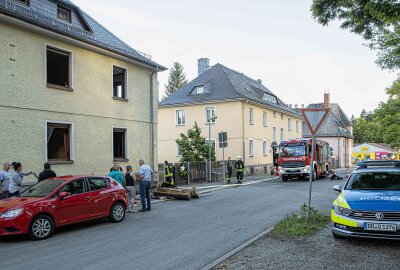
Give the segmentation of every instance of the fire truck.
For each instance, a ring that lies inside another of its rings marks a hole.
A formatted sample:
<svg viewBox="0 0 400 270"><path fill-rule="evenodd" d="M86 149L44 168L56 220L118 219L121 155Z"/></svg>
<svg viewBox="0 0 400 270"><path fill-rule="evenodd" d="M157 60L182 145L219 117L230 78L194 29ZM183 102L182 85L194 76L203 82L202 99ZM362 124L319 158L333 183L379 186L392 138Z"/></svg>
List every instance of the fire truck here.
<svg viewBox="0 0 400 270"><path fill-rule="evenodd" d="M298 178L300 179L309 178L310 170L310 166L314 166L313 177L313 181L321 177L326 177L329 173L331 162L332 149L327 142L320 140L315 141L314 159L311 159L312 139L292 139L294 140L283 141L279 144L278 153L278 171L283 181L287 181L289 179Z"/></svg>

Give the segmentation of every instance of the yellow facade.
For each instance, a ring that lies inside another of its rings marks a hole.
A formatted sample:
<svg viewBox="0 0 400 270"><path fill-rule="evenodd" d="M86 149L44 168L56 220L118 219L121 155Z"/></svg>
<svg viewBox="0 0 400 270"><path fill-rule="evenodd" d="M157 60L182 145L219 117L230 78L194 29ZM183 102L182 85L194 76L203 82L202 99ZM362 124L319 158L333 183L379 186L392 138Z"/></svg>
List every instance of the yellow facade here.
<svg viewBox="0 0 400 270"><path fill-rule="evenodd" d="M138 160L142 158L151 164L151 104L156 111L158 96L157 79L152 70L129 59L117 55L38 28L33 30L0 21L0 95L0 139L2 143L0 155L0 162L9 161L22 161L26 170L40 171L46 161L46 122L58 122L70 124L73 128L71 150L73 163L54 165L53 169L59 174L82 174L91 173L106 174L113 162L113 127L122 127L127 129L127 161L120 165L132 164L136 169ZM48 45L71 53L72 61L72 91L68 91L47 87L46 82L46 49ZM127 101L113 100L113 64L127 69ZM153 89L151 89L151 78L153 82ZM154 97L151 101L151 90ZM155 123L157 119L155 111Z"/></svg>
<svg viewBox="0 0 400 270"><path fill-rule="evenodd" d="M159 131L158 136L158 158L159 162L166 160L170 162L179 162L180 158L177 154L177 148L176 141L181 133L186 134L188 129L192 128L196 121L202 131L202 135L208 139L208 126L205 112L207 107L214 107L217 115L216 123L211 125L211 138L215 140L217 145L216 150L216 156L217 160L222 160L222 149L218 147L218 133L225 130L228 134L228 146L225 150L225 159L230 156L234 161L238 155L243 156L246 165L268 164L272 163L271 143L274 141L273 134L273 128L276 127L276 141L281 141L280 131L282 127L283 131L283 139L288 139L299 138L302 136L301 123L301 118L297 115L290 115L284 112L281 120L281 112L276 111L276 117L273 116L273 109L242 101L229 101L223 102L171 107L159 107L158 126ZM176 121L176 110L185 110L185 125L178 125ZM249 140L253 140L253 155L249 155ZM250 123L250 107L253 111L253 124ZM265 127L263 121L263 112L266 112L267 117ZM288 130L288 123L290 117L291 121L291 130ZM263 142L266 141L266 152L263 151ZM299 128L296 131L296 121Z"/></svg>

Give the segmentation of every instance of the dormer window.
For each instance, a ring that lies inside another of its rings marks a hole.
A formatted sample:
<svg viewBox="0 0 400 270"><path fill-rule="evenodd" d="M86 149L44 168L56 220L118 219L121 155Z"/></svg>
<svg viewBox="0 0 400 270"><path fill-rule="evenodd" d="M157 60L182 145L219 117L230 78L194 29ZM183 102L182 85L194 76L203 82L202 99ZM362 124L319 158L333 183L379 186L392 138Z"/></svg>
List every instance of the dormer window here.
<svg viewBox="0 0 400 270"><path fill-rule="evenodd" d="M276 98L273 96L266 93L264 93L263 98L263 100L268 101L274 103L276 103Z"/></svg>
<svg viewBox="0 0 400 270"><path fill-rule="evenodd" d="M15 2L23 4L27 6L29 6L29 0L14 0Z"/></svg>
<svg viewBox="0 0 400 270"><path fill-rule="evenodd" d="M196 94L203 94L204 92L204 88L202 87L196 87Z"/></svg>
<svg viewBox="0 0 400 270"><path fill-rule="evenodd" d="M57 9L57 15L58 19L68 22L71 22L71 12L69 10L62 8L58 6Z"/></svg>
<svg viewBox="0 0 400 270"><path fill-rule="evenodd" d="M204 87L205 86L196 86L190 94L191 95L198 95L202 94L209 93Z"/></svg>

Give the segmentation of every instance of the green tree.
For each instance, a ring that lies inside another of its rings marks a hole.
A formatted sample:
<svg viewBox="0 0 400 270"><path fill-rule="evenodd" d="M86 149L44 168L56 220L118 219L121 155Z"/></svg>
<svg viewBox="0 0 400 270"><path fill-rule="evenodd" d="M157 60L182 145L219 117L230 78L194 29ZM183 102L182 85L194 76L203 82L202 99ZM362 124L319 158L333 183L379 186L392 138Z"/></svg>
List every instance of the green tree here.
<svg viewBox="0 0 400 270"><path fill-rule="evenodd" d="M215 158L215 152L213 147L207 143L205 138L201 136L201 130L198 126L196 121L192 129L189 129L186 135L184 134L180 134L180 139L177 139L176 142L179 146L180 151L182 156L181 162L188 162L203 161L208 159L208 155L209 147L211 148L211 158L214 162Z"/></svg>
<svg viewBox="0 0 400 270"><path fill-rule="evenodd" d="M341 22L341 28L350 30L352 32L359 35L368 42L366 44L370 48L377 51L377 64L383 68L392 70L400 68L400 4L399 0L313 0L311 8L312 15L317 22L325 26L332 21L337 20Z"/></svg>
<svg viewBox="0 0 400 270"><path fill-rule="evenodd" d="M165 85L165 91L164 98L165 98L172 94L176 92L176 90L182 87L187 84L188 80L187 81L186 76L183 70L183 66L178 62L174 62L172 67L169 73L168 84Z"/></svg>

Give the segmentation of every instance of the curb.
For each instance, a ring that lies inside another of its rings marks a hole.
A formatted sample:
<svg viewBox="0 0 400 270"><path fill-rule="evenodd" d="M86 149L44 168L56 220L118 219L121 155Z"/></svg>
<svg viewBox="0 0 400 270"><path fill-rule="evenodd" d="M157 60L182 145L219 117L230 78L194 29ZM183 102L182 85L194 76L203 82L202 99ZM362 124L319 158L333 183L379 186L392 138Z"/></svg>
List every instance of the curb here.
<svg viewBox="0 0 400 270"><path fill-rule="evenodd" d="M240 251L247 247L259 239L267 234L272 231L275 225L273 225L273 226L265 230L249 240L232 250L224 255L205 266L199 269L200 270L209 270Z"/></svg>

